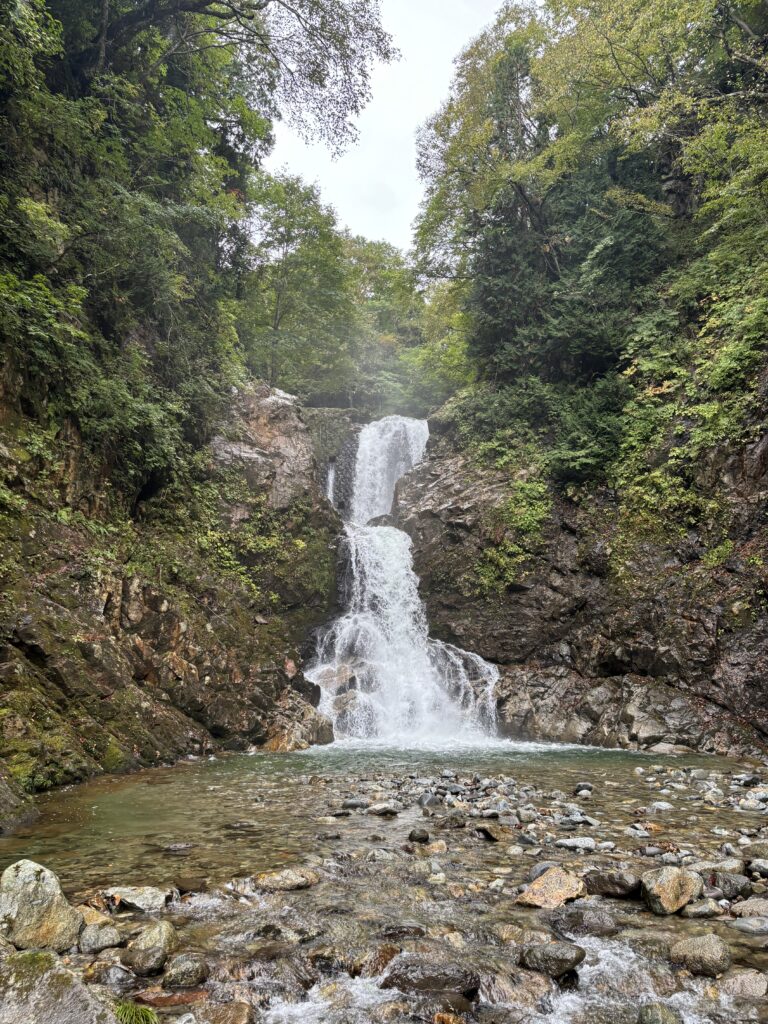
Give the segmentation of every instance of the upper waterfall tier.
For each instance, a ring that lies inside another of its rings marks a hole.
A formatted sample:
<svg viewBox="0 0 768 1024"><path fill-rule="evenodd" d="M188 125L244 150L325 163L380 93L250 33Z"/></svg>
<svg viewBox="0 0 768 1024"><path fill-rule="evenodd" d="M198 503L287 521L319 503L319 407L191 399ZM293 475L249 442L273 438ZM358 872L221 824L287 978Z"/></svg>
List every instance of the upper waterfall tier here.
<svg viewBox="0 0 768 1024"><path fill-rule="evenodd" d="M355 470L355 479L350 521L363 526L372 519L391 513L397 481L423 459L429 435L427 422L400 416L390 416L365 426L360 435Z"/></svg>

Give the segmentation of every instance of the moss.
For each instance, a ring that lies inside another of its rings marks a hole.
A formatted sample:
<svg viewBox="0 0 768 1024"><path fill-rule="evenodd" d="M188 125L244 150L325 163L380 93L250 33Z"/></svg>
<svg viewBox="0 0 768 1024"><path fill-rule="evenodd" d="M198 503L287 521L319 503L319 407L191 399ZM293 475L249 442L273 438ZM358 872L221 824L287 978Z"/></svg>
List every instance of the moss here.
<svg viewBox="0 0 768 1024"><path fill-rule="evenodd" d="M34 989L40 980L48 974L56 965L57 959L53 954L39 951L26 951L13 954L6 959L4 975L7 985L12 985L18 995L23 997L29 995Z"/></svg>
<svg viewBox="0 0 768 1024"><path fill-rule="evenodd" d="M551 492L545 481L535 479L515 481L512 485L510 497L495 507L486 515L483 525L487 543L474 569L476 590L487 597L495 594L500 595L523 579L525 565L541 546L544 527L551 519L553 507Z"/></svg>
<svg viewBox="0 0 768 1024"><path fill-rule="evenodd" d="M120 1024L159 1024L159 1018L155 1011L147 1007L141 1007L134 1003L126 1001L121 1001L115 1004L114 1011L116 1017Z"/></svg>

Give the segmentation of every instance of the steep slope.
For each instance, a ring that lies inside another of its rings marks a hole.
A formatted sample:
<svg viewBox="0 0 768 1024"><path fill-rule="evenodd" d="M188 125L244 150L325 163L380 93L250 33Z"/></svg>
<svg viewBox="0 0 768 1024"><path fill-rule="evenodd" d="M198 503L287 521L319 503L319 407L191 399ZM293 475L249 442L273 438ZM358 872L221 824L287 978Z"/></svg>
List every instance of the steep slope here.
<svg viewBox="0 0 768 1024"><path fill-rule="evenodd" d="M255 744L282 751L333 739L330 723L315 711L318 695L302 675L297 647L308 632L335 610L337 517L322 495L309 430L294 398L253 383L234 395L231 413L208 447L192 456L175 483L144 499L129 519L72 431L47 432L17 412L5 411L0 438L2 578L0 613L0 766L7 768L9 797L0 799L0 818L24 810L23 794L78 780L102 771L119 771L221 748L242 749Z"/></svg>
<svg viewBox="0 0 768 1024"><path fill-rule="evenodd" d="M755 443L712 459L700 471L734 512L730 542L716 557L693 528L683 535L671 522L667 536L631 534L622 518L620 496L611 490L591 491L572 501L524 475L484 467L443 436L431 443L429 460L407 479L399 493L399 521L414 540L416 566L435 635L470 648L504 668L498 695L501 728L510 736L658 750L679 746L721 753L764 752L768 741L768 622L762 554L765 550L764 502L768 485L768 434Z"/></svg>

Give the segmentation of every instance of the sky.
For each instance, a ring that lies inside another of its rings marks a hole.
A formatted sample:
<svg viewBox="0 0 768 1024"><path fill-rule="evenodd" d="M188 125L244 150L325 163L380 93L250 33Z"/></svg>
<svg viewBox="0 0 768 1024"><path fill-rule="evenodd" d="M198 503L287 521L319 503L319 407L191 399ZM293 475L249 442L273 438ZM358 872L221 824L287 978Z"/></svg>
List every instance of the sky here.
<svg viewBox="0 0 768 1024"><path fill-rule="evenodd" d="M277 143L268 165L273 172L284 167L321 187L324 201L336 207L342 226L374 240L384 239L406 250L410 246L412 224L418 212L422 189L416 170L416 131L448 96L455 56L492 21L502 0L381 0L383 22L402 54L401 60L391 65L377 67L372 78L372 100L357 122L360 138L342 157L334 159L324 145L306 145L287 125L277 125Z"/></svg>

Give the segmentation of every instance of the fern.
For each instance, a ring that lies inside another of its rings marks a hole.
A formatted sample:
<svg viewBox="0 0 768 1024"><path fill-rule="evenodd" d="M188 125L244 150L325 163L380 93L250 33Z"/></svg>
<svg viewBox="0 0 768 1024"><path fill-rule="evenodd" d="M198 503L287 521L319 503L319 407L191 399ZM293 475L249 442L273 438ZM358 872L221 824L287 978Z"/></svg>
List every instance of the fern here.
<svg viewBox="0 0 768 1024"><path fill-rule="evenodd" d="M120 1024L159 1024L159 1019L155 1011L147 1007L141 1007L134 1003L126 1001L121 1001L116 1004L114 1009L115 1015Z"/></svg>

